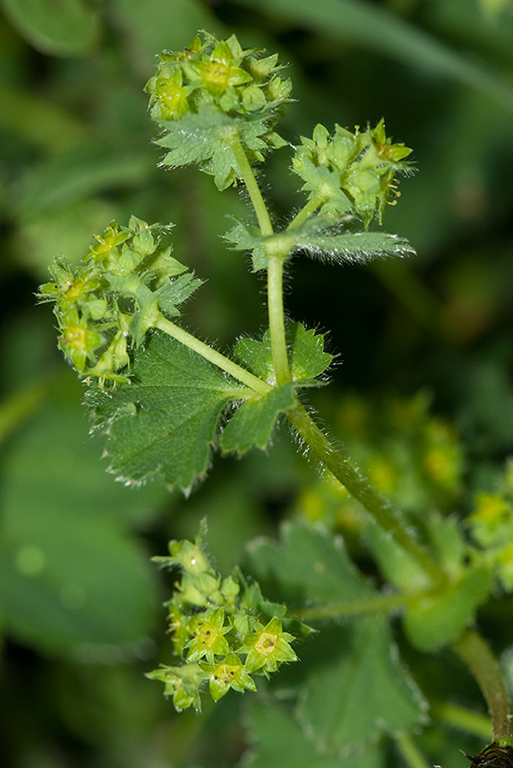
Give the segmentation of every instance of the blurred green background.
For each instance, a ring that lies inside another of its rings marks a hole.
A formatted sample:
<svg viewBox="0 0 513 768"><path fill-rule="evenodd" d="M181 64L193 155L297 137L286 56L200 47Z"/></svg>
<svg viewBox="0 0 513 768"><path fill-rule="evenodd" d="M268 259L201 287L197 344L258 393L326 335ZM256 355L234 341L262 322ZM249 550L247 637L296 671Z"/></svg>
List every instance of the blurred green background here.
<svg viewBox="0 0 513 768"><path fill-rule="evenodd" d="M148 562L151 555L164 553L167 539L195 535L200 518L208 514L210 547L221 569L232 567L250 537L273 531L315 481L284 434L267 453L256 453L240 462L217 459L214 473L188 501L156 484L136 491L118 486L100 461L101 441L90 437L81 405L82 388L57 351L49 306L35 306L36 285L47 279L47 263L62 252L75 261L113 218L124 224L132 213L148 221L175 222L175 257L191 265L207 283L189 306L188 326L226 351L240 333L259 333L265 325L262 280L249 272L247 259L225 247L219 236L230 227L229 214L249 216L245 200L236 189L217 194L210 179L193 170L161 171L143 88L160 49L182 49L202 27L223 37L235 32L244 47L265 47L289 64L296 100L288 110L280 131L292 144L320 123L350 127L385 118L389 135L413 148L417 176L402 181L400 203L386 212L385 228L409 238L419 255L409 263L378 262L369 268L342 268L296 259L289 275L287 305L291 316L328 333L328 349L338 355L331 388L318 394L320 413L337 416L339 405L358 393L358 413L387 394L411 399L421 389L433 412L450 422L465 446L460 476L466 488L489 484L512 448L513 212L513 3L502 0L73 0L0 0L0 184L1 396L0 625L3 641L0 669L0 762L7 768L149 768L235 764L245 749L244 735L234 723L242 700L234 694L201 718L188 712L177 717L144 672L170 660L161 605L171 584ZM302 204L283 149L272 157L262 183L279 222ZM512 620L491 608L485 618L500 649L511 643Z"/></svg>

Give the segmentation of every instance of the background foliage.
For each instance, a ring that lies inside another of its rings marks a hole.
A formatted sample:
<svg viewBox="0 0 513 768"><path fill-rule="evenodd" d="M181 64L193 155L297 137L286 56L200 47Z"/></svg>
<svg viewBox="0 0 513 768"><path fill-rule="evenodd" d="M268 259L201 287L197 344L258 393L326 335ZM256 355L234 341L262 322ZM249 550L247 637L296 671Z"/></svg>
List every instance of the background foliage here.
<svg viewBox="0 0 513 768"><path fill-rule="evenodd" d="M245 202L235 189L219 196L207 176L160 171L143 88L161 48L182 49L202 27L224 37L235 31L244 46L265 47L290 63L297 101L289 110L281 132L292 144L319 122L349 126L386 119L388 134L414 148L418 176L402 183L400 205L387 212L387 229L408 237L419 253L415 260L343 269L304 261L294 267L288 304L292 317L329 332L330 350L339 356L331 388L318 393L315 405L383 489L412 511L427 504L463 515L477 485L492 488L512 444L512 344L513 210L511 120L513 109L513 7L488 0L307 0L111 0L107 2L79 0L1 0L0 75L1 338L3 364L0 411L2 474L0 533L0 627L4 636L0 674L0 746L7 767L232 765L277 722L291 733L296 726L284 707L254 705L250 735L235 723L242 700L232 693L200 718L189 712L176 716L143 673L168 657L160 605L170 587L149 562L149 556L164 552L168 538L194 537L200 519L208 512L210 548L221 570L231 567L253 535L274 534L282 518L317 519L350 533L356 510L310 472L284 436L277 434L271 452L254 451L242 461L217 461L216 471L188 501L155 484L136 491L115 484L98 459L101 451L80 408L81 388L56 351L50 310L35 306L33 294L51 259L63 252L75 261L112 218L125 222L132 213L148 221L172 221L180 227L174 255L209 280L189 306L191 326L226 349L241 332L257 333L265 321L260 302L263 285L219 238L235 208L244 218ZM409 664L425 694L434 694L441 714L447 702L485 711L478 693L456 662L443 654L431 661L410 653ZM293 204L286 156L277 152L265 178L265 192L279 216ZM502 650L513 634L512 607L504 600L488 605L480 618L484 634ZM435 762L457 764L454 732L427 728L422 737ZM256 757L255 766L284 766L285 756L276 751ZM253 552L245 557L256 573L265 566ZM460 734L462 748L472 752L476 743ZM507 650L502 660L508 673L513 655ZM362 637L374 630L362 623ZM377 764L371 747L366 759Z"/></svg>

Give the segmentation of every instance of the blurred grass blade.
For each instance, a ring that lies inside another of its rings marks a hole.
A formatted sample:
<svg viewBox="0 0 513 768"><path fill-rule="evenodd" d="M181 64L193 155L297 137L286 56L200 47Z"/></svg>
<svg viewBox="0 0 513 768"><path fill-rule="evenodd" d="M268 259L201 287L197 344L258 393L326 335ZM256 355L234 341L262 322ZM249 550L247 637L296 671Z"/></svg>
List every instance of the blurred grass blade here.
<svg viewBox="0 0 513 768"><path fill-rule="evenodd" d="M462 83L486 93L509 110L513 111L513 90L506 81L483 66L476 63L405 20L381 7L359 0L317 0L313 3L309 0L238 0L239 4L254 8L261 12L288 18L296 25L306 26L312 31L384 54L433 74Z"/></svg>

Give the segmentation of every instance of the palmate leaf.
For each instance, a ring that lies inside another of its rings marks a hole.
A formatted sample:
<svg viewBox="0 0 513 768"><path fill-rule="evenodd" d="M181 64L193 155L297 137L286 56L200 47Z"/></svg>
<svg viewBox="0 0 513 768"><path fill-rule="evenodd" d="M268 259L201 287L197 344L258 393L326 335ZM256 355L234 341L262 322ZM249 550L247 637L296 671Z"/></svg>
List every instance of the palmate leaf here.
<svg viewBox="0 0 513 768"><path fill-rule="evenodd" d="M364 263L377 258L398 257L402 258L414 255L415 251L406 239L381 231L368 231L362 228L361 222L353 216L347 215L336 221L331 218L322 216L314 216L299 227L265 238L251 225L239 222L224 236L239 250L250 250L252 254L253 268L258 270L267 268L266 244L275 244L279 239L280 247L291 256L298 253L303 253L310 257L337 264L350 263Z"/></svg>
<svg viewBox="0 0 513 768"><path fill-rule="evenodd" d="M294 384L290 383L273 390L266 396L244 402L238 409L225 428L221 437L221 447L227 452L245 453L253 447L265 448L269 442L273 428L280 414L295 407L297 403L294 391Z"/></svg>
<svg viewBox="0 0 513 768"><path fill-rule="evenodd" d="M90 388L85 401L91 411L96 428L100 429L107 435L106 454L110 463L109 469L122 481L139 483L154 475L161 476L168 485L189 489L197 478L203 476L207 469L221 414L228 402L241 398L241 387L217 368L178 342L160 333L153 333L145 347L134 352L133 369L133 383L120 385L110 389Z"/></svg>
<svg viewBox="0 0 513 768"><path fill-rule="evenodd" d="M286 338L293 382L304 386L311 383L328 368L333 358L330 354L324 351L324 336L311 329L307 330L301 323L290 323L286 329ZM261 341L249 338L242 338L235 347L235 354L243 364L264 380L272 380L273 371L270 333L268 329L264 334Z"/></svg>
<svg viewBox="0 0 513 768"><path fill-rule="evenodd" d="M239 137L240 141L250 160L255 161L263 160L263 152L269 147L269 115L265 114L242 118L230 116L213 107L204 107L200 112L183 116L179 122L171 121L161 122L166 132L156 143L168 150L162 161L162 166L177 167L197 163L202 170L214 176L215 183L219 190L224 190L240 178L240 171L235 156L230 147L230 142L234 135ZM264 141L263 136L267 136L268 140ZM277 136L275 143L279 144Z"/></svg>
<svg viewBox="0 0 513 768"><path fill-rule="evenodd" d="M344 754L342 763L340 754L336 750L328 748L320 748L302 726L296 717L284 707L273 701L253 701L251 704L249 726L252 743L251 756L247 764L251 768L338 768L342 765L346 768L378 768L383 764L384 752L377 743Z"/></svg>
<svg viewBox="0 0 513 768"><path fill-rule="evenodd" d="M339 539L334 539L322 530L301 524L288 524L282 528L282 543L267 539L257 540L248 546L248 561L244 566L258 581L265 593L275 600L286 600L290 609L313 608L332 609L332 615L349 616L346 625L323 629L300 653L303 671L302 692L295 716L314 743L317 754L341 753L345 749L368 743L381 734L410 727L424 720L426 706L420 693L399 661L386 616L372 613L369 606L379 595L354 567Z"/></svg>

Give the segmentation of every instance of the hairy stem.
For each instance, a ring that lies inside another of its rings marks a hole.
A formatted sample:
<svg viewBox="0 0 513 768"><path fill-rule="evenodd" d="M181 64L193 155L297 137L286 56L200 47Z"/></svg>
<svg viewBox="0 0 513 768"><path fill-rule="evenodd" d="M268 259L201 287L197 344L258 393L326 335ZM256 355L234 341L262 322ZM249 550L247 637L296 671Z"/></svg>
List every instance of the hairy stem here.
<svg viewBox="0 0 513 768"><path fill-rule="evenodd" d="M157 322L155 327L175 339L203 357L248 387L255 393L261 395L267 394L272 390L271 386L197 338L172 322L162 316Z"/></svg>
<svg viewBox="0 0 513 768"><path fill-rule="evenodd" d="M315 455L362 505L379 525L386 530L405 551L412 556L436 585L442 585L446 578L442 569L412 533L401 518L352 464L349 458L340 449L336 450L312 419L301 404L295 409L287 412L288 419Z"/></svg>
<svg viewBox="0 0 513 768"><path fill-rule="evenodd" d="M493 726L493 739L498 740L512 735L511 724L511 705L508 693L505 687L500 668L488 644L476 630L467 630L461 638L452 645L452 649L467 665L478 684L486 701Z"/></svg>
<svg viewBox="0 0 513 768"><path fill-rule="evenodd" d="M269 324L273 365L276 378L276 384L279 386L291 381L291 376L286 341L283 296L283 273L284 255L280 253L273 253L268 250L268 265L267 288Z"/></svg>
<svg viewBox="0 0 513 768"><path fill-rule="evenodd" d="M291 612L292 616L301 621L307 622L319 620L334 619L339 619L347 616L364 614L365 613L389 613L394 610L403 608L419 599L419 595L406 595L403 593L395 593L388 595L380 595L364 599L348 601L343 603L330 603L326 605L314 606Z"/></svg>
<svg viewBox="0 0 513 768"><path fill-rule="evenodd" d="M274 247L270 245L266 248L268 259L268 282L267 286L269 322L273 365L278 386L291 380L285 334L285 327L283 297L283 264L287 254L282 252L279 246ZM271 237L274 233L269 214L254 174L238 135L234 135L231 141L231 148L235 156L241 176L250 197L258 222L262 237Z"/></svg>
<svg viewBox="0 0 513 768"><path fill-rule="evenodd" d="M261 233L263 237L269 237L273 235L273 229L269 214L258 185L255 176L239 138L238 133L233 133L230 143L230 146L237 162L241 176L250 197L258 222Z"/></svg>
<svg viewBox="0 0 513 768"><path fill-rule="evenodd" d="M315 212L324 201L323 196L318 193L313 195L296 215L288 225L287 230L292 230L297 228L307 220L309 216Z"/></svg>

